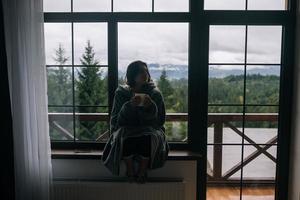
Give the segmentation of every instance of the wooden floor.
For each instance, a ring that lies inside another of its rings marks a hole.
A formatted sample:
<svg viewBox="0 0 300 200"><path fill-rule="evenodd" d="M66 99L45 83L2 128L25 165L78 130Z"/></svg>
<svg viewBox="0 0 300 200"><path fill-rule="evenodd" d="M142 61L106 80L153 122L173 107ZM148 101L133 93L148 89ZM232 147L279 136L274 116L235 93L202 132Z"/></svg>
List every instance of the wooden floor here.
<svg viewBox="0 0 300 200"><path fill-rule="evenodd" d="M239 200L240 198L240 188L238 187L208 187L207 192L207 200ZM274 187L256 187L258 188L252 187L245 187L247 188L243 188L242 196L242 200L274 200L274 194L275 196Z"/></svg>

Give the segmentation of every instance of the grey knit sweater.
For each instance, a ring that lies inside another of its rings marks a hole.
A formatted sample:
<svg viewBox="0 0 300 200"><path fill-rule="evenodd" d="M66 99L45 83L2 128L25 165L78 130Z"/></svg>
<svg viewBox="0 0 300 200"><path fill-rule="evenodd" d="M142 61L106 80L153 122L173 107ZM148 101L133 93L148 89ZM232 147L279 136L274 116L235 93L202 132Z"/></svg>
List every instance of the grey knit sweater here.
<svg viewBox="0 0 300 200"><path fill-rule="evenodd" d="M151 98L151 103L149 107L131 106L130 100L134 93L128 85L119 85L115 92L114 100L110 120L110 138L106 144L103 152L102 161L107 168L115 175L119 175L119 168L122 157L123 143L126 138L131 137L135 137L145 135L151 135L151 153L149 169L155 169L163 166L167 158L169 150L169 145L166 139L164 126L165 120L165 106L163 97L160 91L155 85L153 81L151 81L144 85L141 92L148 94Z"/></svg>

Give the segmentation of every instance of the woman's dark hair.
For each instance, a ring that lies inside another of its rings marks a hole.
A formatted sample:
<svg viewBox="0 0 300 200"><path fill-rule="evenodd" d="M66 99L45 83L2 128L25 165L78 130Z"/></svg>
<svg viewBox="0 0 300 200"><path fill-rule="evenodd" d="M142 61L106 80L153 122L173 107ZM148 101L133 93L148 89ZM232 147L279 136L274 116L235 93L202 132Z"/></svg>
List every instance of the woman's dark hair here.
<svg viewBox="0 0 300 200"><path fill-rule="evenodd" d="M126 75L126 84L130 86L130 87L134 87L136 83L135 80L136 76L140 73L144 66L146 67L146 71L149 77L148 80L149 83L151 79L151 77L148 68L147 64L146 63L139 60L138 60L129 64L127 68Z"/></svg>

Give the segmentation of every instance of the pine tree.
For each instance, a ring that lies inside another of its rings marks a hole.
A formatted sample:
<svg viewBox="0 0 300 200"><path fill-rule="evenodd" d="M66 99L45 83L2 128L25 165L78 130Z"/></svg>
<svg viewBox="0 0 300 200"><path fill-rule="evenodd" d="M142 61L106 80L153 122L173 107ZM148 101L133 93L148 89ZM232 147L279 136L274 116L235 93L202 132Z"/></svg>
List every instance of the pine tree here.
<svg viewBox="0 0 300 200"><path fill-rule="evenodd" d="M92 45L88 39L86 49L80 60L83 67L77 68L78 75L78 79L76 81L76 105L79 105L78 109L79 113L91 113L108 112L103 108L94 106L107 105L107 91L106 78L102 79L103 73L98 66L99 62L95 57L95 53ZM99 134L104 132L107 128L107 124L105 122L89 121L79 121L79 127L76 135L79 136L79 139L86 140L95 140Z"/></svg>
<svg viewBox="0 0 300 200"><path fill-rule="evenodd" d="M71 72L65 67L62 66L68 61L68 57L65 56L65 50L61 44L59 44L58 49L55 50L55 57L53 57L54 61L56 61L57 67L52 67L48 68L48 90L49 104L56 105L70 105L72 101L72 89Z"/></svg>
<svg viewBox="0 0 300 200"><path fill-rule="evenodd" d="M161 73L160 77L157 82L157 85L162 94L163 95L166 109L166 112L174 112L173 105L174 107L175 102L174 95L173 97L174 91L174 90L169 80L168 80L165 68L164 68ZM175 139L173 133L173 124L175 123L170 122L166 122L168 123L165 123L166 134L167 134L169 140L173 140Z"/></svg>
<svg viewBox="0 0 300 200"><path fill-rule="evenodd" d="M174 97L174 88L172 86L170 81L168 80L165 68L162 71L162 72L158 81L158 87L162 93L162 94L164 97L166 108L167 111L170 112L174 112L174 107L176 100Z"/></svg>
<svg viewBox="0 0 300 200"><path fill-rule="evenodd" d="M66 54L65 50L60 43L58 47L55 51L55 55L53 58L57 65L57 67L48 67L47 70L48 78L47 76L48 86L48 103L52 105L56 105L63 106L72 104L72 86L71 71L66 68L68 67L63 67L69 59L65 54ZM59 122L63 127L71 132L73 127L71 122L68 120L61 119ZM61 140L66 139L59 134L56 130L50 129L50 133L51 139L56 139ZM49 107L49 112L73 112L70 110L66 110L61 107Z"/></svg>

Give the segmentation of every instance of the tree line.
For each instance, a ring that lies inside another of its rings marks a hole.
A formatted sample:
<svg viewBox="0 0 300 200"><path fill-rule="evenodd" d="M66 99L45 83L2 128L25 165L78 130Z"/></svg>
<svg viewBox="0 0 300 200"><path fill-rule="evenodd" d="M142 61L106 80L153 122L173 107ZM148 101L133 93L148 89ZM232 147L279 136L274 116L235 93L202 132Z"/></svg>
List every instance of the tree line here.
<svg viewBox="0 0 300 200"><path fill-rule="evenodd" d="M81 66L75 68L64 66L69 59L64 48L60 43L53 58L58 67L47 67L48 85L48 96L49 112L70 113L74 112L79 113L104 113L108 112L108 101L107 74L104 67L99 67L100 61L95 56L94 49L89 39L86 44L85 50L80 59ZM252 74L246 76L246 85L244 89L244 75L230 75L223 78L209 78L208 101L211 106L208 106L208 113L241 113L243 110L243 101L247 104L278 104L279 100L279 76L269 75ZM188 82L187 78L175 79L168 78L166 69L163 69L159 78L154 80L163 95L167 113L188 113ZM80 140L90 140L94 141L98 136L108 130L109 126L108 122L92 121L81 121L79 118L74 121L68 118L58 121L62 126L71 133L75 132L76 138ZM165 122L166 134L169 140L182 141L187 135L187 122ZM246 112L271 113L277 112L278 108L275 106L246 106ZM268 122L252 122L245 124L250 127L276 127L276 123ZM65 139L58 131L51 128L50 131L51 139L56 140L60 140ZM119 77L119 84L124 84L124 77ZM242 125L241 123L234 123L238 127ZM219 106L219 104L224 104L223 106ZM230 104L226 107L225 104Z"/></svg>

